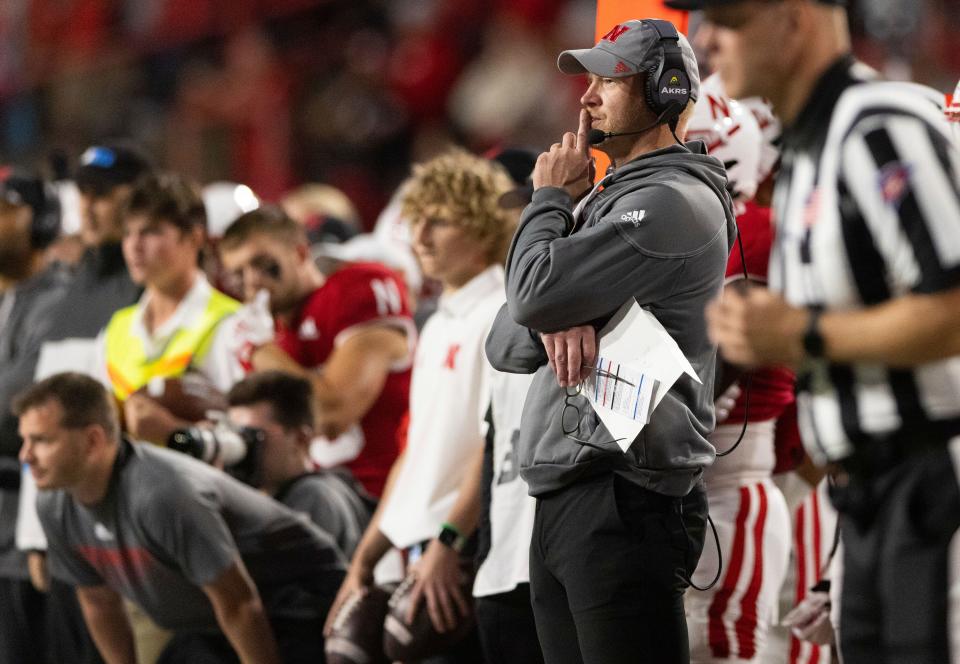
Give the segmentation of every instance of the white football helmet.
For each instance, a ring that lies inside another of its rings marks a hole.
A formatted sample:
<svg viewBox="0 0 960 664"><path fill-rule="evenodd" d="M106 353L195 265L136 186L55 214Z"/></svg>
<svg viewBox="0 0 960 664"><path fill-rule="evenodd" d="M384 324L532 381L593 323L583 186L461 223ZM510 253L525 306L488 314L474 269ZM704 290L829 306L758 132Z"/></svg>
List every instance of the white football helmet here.
<svg viewBox="0 0 960 664"><path fill-rule="evenodd" d="M762 182L768 177L779 160L780 154L779 146L782 133L782 126L778 118L774 115L772 107L766 99L758 97L754 97L739 100L741 105L749 109L757 121L763 137L760 155L758 178L758 182Z"/></svg>
<svg viewBox="0 0 960 664"><path fill-rule="evenodd" d="M225 181L218 181L206 185L202 190L202 196L207 216L207 234L212 238L220 238L226 230L238 217L259 207L261 202L254 192L246 185Z"/></svg>
<svg viewBox="0 0 960 664"><path fill-rule="evenodd" d="M758 178L762 136L758 123L750 111L739 103L727 97L718 74L714 74L702 82L698 99L687 128L687 140L701 140L706 144L709 154L723 162L726 167L730 190L735 202L743 204L754 197L760 180Z"/></svg>

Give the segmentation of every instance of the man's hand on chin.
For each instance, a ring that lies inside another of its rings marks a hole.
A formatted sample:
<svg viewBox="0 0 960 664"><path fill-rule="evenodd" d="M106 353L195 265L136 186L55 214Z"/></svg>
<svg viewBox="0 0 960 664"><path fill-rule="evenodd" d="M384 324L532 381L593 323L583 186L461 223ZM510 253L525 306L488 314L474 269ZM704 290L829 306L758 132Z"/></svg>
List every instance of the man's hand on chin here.
<svg viewBox="0 0 960 664"><path fill-rule="evenodd" d="M553 144L549 151L540 154L532 175L534 190L544 187L557 187L566 190L575 201L592 187L595 174L595 165L589 151L588 133L590 129L590 116L586 109L581 109L577 134L569 132L564 134L560 143Z"/></svg>

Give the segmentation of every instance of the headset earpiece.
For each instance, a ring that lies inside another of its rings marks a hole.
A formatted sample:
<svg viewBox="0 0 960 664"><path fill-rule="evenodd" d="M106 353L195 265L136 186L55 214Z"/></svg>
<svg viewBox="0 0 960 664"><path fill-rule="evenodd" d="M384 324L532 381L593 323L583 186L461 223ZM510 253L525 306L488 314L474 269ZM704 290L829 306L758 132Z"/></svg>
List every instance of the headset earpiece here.
<svg viewBox="0 0 960 664"><path fill-rule="evenodd" d="M658 93L659 87L659 82L663 62L662 58L658 64L650 67L647 71L647 78L645 86L645 95L648 106L658 117L663 110L660 103Z"/></svg>
<svg viewBox="0 0 960 664"><path fill-rule="evenodd" d="M683 56L679 41L680 37L674 26L669 22L657 19L647 20L657 31L660 37L661 56L657 64L648 69L645 92L648 105L662 120L674 128L691 97L691 89L689 77L683 60Z"/></svg>
<svg viewBox="0 0 960 664"><path fill-rule="evenodd" d="M53 185L46 182L42 184L44 203L42 212L33 216L31 227L31 245L36 249L46 248L54 242L60 234L61 226L61 207L58 193Z"/></svg>

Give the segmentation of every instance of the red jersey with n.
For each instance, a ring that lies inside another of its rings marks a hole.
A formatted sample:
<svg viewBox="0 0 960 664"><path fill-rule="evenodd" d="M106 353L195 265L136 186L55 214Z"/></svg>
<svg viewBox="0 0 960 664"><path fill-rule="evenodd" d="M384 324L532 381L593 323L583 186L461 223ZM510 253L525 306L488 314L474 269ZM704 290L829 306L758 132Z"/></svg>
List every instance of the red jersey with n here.
<svg viewBox="0 0 960 664"><path fill-rule="evenodd" d="M290 326L278 324L276 342L304 368L322 367L336 347L364 326L373 324L394 326L406 332L410 341L410 355L391 369L381 393L359 424L364 438L363 446L357 457L346 464L358 481L372 494L379 497L382 493L388 473L399 452L398 431L408 410L414 328L405 285L396 273L381 265L372 263L358 263L346 265L327 277L326 282L306 299Z"/></svg>
<svg viewBox="0 0 960 664"><path fill-rule="evenodd" d="M747 203L744 212L736 218L746 264L746 270L750 280L762 284L767 284L769 258L773 241L773 229L770 208L758 206L752 201ZM794 400L794 375L790 370L780 367L771 367L753 371L751 383L748 421L761 421L777 419ZM740 247L735 241L729 258L726 273L728 284L744 278L744 262L741 258ZM745 394L742 394L724 424L742 423L744 415Z"/></svg>

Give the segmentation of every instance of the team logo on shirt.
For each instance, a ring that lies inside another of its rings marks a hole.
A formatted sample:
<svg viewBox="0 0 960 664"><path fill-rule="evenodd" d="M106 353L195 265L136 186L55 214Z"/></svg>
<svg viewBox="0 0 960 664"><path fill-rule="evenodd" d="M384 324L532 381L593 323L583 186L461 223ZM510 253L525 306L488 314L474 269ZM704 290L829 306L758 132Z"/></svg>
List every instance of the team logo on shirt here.
<svg viewBox="0 0 960 664"><path fill-rule="evenodd" d="M897 208L909 190L909 182L912 168L908 165L898 161L886 164L878 173L878 187L884 202L889 205Z"/></svg>
<svg viewBox="0 0 960 664"><path fill-rule="evenodd" d="M461 344L451 344L448 348L443 367L454 371L456 358L461 348Z"/></svg>
<svg viewBox="0 0 960 664"><path fill-rule="evenodd" d="M645 210L635 210L624 214L621 217L621 221L633 223L634 227L639 227L640 223L641 223L645 216Z"/></svg>
<svg viewBox="0 0 960 664"><path fill-rule="evenodd" d="M94 533L97 538L102 541L114 541L114 536L101 522L96 522L94 525Z"/></svg>
<svg viewBox="0 0 960 664"><path fill-rule="evenodd" d="M299 338L303 340L315 340L319 338L319 332L315 320L311 317L307 317L302 323L298 331Z"/></svg>

